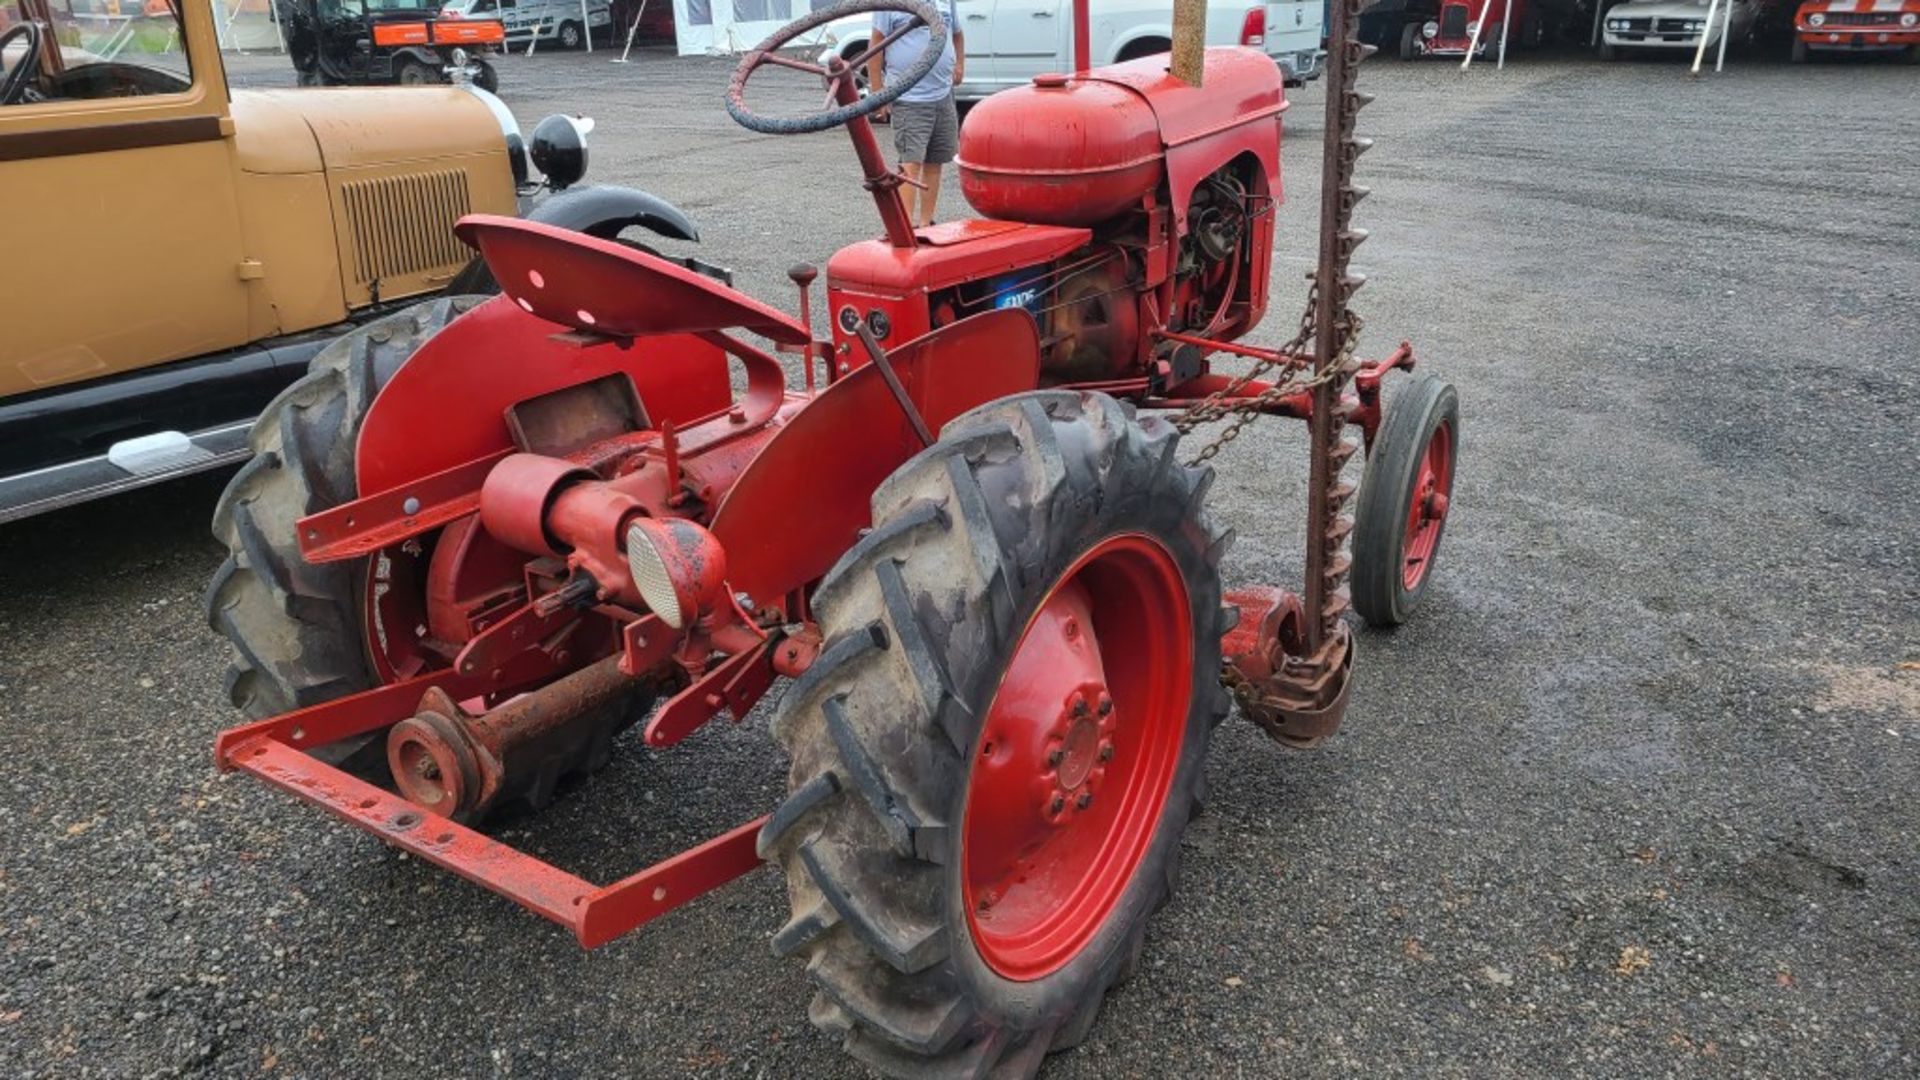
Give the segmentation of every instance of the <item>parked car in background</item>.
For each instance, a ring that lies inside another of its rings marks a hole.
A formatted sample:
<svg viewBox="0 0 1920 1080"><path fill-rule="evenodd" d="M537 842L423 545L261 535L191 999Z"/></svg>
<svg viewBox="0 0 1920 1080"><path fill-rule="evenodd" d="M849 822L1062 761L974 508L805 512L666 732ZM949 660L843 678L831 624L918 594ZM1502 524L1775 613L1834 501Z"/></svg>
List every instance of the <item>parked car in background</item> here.
<svg viewBox="0 0 1920 1080"><path fill-rule="evenodd" d="M1498 52L1507 21L1512 24L1507 43L1508 50L1537 46L1542 38L1542 26L1530 0L1444 0L1437 4L1426 2L1411 3L1401 10L1406 21L1397 36L1398 52L1403 61L1425 56L1462 57L1471 49L1479 57Z"/></svg>
<svg viewBox="0 0 1920 1080"><path fill-rule="evenodd" d="M0 289L0 523L252 458L249 428L317 357L360 395L392 362L329 347L352 331L438 295L497 292L488 267L452 231L469 212L509 215L610 239L632 226L685 242L698 237L687 215L643 191L582 182L587 169L586 121L556 113L524 136L506 104L476 85L393 88L231 88L226 84L217 28L226 0L168 0L135 31L91 24L46 0L0 0L0 186L9 212ZM295 470L326 461L335 442L289 442L283 456ZM301 429L333 440L336 414L315 409ZM283 409L307 415L305 397Z"/></svg>
<svg viewBox="0 0 1920 1080"><path fill-rule="evenodd" d="M610 0L557 0L448 0L441 8L443 18L495 19L503 25L508 43L522 43L536 39L543 44L552 42L565 49L578 49L586 44L588 33L606 37L613 23Z"/></svg>
<svg viewBox="0 0 1920 1080"><path fill-rule="evenodd" d="M1856 52L1871 51L1904 52L1909 60L1920 63L1920 0L1808 0L1799 6L1794 21L1793 62L1800 63L1807 61L1811 52L1834 51Z"/></svg>
<svg viewBox="0 0 1920 1080"><path fill-rule="evenodd" d="M1035 75L1072 70L1072 0L955 0L966 47L965 82L955 87L959 100L978 100L1004 88L1028 83ZM1325 0L1277 0L1261 4L1209 4L1207 44L1259 47L1272 56L1290 86L1318 77L1324 65ZM1164 0L1090 0L1091 63L1098 66L1169 51L1171 40L1171 6ZM822 27L820 63L834 56L851 57L867 45L871 31L870 17L858 14Z"/></svg>
<svg viewBox="0 0 1920 1080"><path fill-rule="evenodd" d="M1723 33L1732 33L1734 42L1748 37L1761 6L1761 0L1731 0L1720 4L1709 28L1708 23L1709 0L1629 0L1608 10L1604 17L1600 56L1611 61L1632 50L1696 50L1704 33L1709 49L1717 46Z"/></svg>

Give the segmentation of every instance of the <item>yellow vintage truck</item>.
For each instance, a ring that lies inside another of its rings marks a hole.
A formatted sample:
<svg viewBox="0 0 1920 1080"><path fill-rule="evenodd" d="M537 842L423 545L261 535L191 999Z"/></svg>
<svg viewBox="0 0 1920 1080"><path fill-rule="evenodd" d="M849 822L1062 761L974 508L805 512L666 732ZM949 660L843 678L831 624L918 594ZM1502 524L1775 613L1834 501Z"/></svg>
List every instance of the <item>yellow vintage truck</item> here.
<svg viewBox="0 0 1920 1080"><path fill-rule="evenodd" d="M586 166L585 121L549 116L525 141L508 107L478 86L237 90L227 88L210 0L0 0L0 198L7 220L0 256L0 522L244 459L250 423L326 344L356 326L438 292L491 292L493 282L451 228L467 212L514 213L607 238L633 226L682 240L698 239L693 222L663 200L629 188L577 185Z"/></svg>

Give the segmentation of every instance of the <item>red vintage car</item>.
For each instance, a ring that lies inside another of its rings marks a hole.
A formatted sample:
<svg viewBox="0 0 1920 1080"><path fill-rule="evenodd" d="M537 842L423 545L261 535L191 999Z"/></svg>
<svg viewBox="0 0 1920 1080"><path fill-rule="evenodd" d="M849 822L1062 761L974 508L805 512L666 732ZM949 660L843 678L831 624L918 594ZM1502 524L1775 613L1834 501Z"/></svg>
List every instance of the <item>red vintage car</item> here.
<svg viewBox="0 0 1920 1080"><path fill-rule="evenodd" d="M1904 51L1909 59L1920 62L1920 0L1806 0L1796 11L1792 58L1795 63L1805 62L1812 51Z"/></svg>
<svg viewBox="0 0 1920 1080"><path fill-rule="evenodd" d="M1412 6L1408 7L1409 20L1400 31L1399 54L1404 61L1423 56L1464 56L1471 50L1478 56L1492 55L1499 50L1503 24L1512 23L1507 48L1528 47L1539 44L1542 34L1540 21L1531 8L1530 0L1441 0L1437 10Z"/></svg>

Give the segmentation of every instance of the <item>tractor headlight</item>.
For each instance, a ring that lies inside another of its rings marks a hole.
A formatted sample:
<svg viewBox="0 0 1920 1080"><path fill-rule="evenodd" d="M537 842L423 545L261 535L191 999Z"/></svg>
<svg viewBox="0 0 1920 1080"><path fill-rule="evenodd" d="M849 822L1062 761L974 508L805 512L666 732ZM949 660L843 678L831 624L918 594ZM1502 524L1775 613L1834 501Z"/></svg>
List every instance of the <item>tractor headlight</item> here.
<svg viewBox="0 0 1920 1080"><path fill-rule="evenodd" d="M1436 37L1439 31L1439 26L1437 22L1431 20L1424 23L1421 30L1423 37L1430 39Z"/></svg>
<svg viewBox="0 0 1920 1080"><path fill-rule="evenodd" d="M1824 13L1818 12L1808 15L1808 22L1810 26L1817 27L1823 26L1826 21L1826 17Z"/></svg>
<svg viewBox="0 0 1920 1080"><path fill-rule="evenodd" d="M530 153L533 165L540 170L554 190L562 190L579 181L585 175L588 159L587 136L595 124L590 118L555 114L542 119L536 126L532 134Z"/></svg>
<svg viewBox="0 0 1920 1080"><path fill-rule="evenodd" d="M726 560L723 547L709 531L695 522L679 518L638 518L626 530L626 553L629 571L641 600L668 626L678 630L719 607L725 595Z"/></svg>
<svg viewBox="0 0 1920 1080"><path fill-rule="evenodd" d="M1911 28L1920 23L1920 13L1910 12L1906 12L1901 15L1899 21L1901 26L1907 28Z"/></svg>

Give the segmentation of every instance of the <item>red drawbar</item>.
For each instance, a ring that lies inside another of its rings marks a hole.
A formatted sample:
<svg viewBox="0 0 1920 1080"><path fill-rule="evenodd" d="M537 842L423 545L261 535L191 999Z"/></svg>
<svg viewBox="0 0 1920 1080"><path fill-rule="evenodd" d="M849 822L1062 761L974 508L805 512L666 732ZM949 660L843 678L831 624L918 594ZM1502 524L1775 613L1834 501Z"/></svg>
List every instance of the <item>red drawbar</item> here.
<svg viewBox="0 0 1920 1080"><path fill-rule="evenodd" d="M411 715L427 689L438 688L457 698L504 692L537 680L541 674L522 671L513 683L443 670L222 732L215 740L218 767L245 771L288 793L312 803L406 851L483 886L570 929L585 947L599 946L759 866L755 838L766 817L749 822L610 885L598 886L358 779L312 756L298 747L317 747L385 727Z"/></svg>
<svg viewBox="0 0 1920 1080"><path fill-rule="evenodd" d="M598 886L349 775L270 737L258 737L233 749L229 763L282 790L314 804L412 854L482 886L568 928L584 947L597 947L759 866L755 839L766 818L754 820L606 887Z"/></svg>

